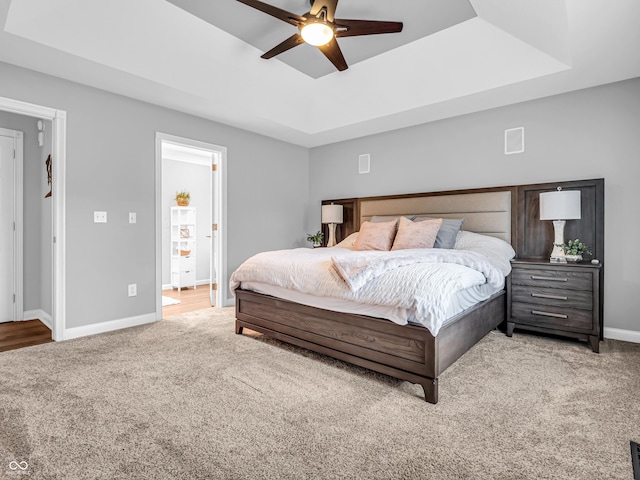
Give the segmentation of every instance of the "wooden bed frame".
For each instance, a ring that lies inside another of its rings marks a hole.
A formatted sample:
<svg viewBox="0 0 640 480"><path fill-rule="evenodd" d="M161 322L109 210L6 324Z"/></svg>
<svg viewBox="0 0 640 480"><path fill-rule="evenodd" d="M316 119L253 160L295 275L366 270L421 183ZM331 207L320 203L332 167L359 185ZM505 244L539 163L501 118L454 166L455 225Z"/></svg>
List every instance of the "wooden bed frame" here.
<svg viewBox="0 0 640 480"><path fill-rule="evenodd" d="M244 327L286 342L397 378L419 384L423 387L426 401L436 404L438 400L438 376L489 332L505 320L505 291L500 292L484 302L458 315L458 319L440 330L435 338L425 327L410 325L401 326L387 320L364 316L328 311L249 291L236 290L236 333L241 334Z"/></svg>
<svg viewBox="0 0 640 480"><path fill-rule="evenodd" d="M459 314L442 328L436 338L423 326L399 325L387 320L361 315L342 313L312 307L239 288L236 292L236 333L241 334L245 328L369 369L423 386L426 401L435 404L438 400L438 376L489 332L506 321L506 291L500 291L488 299ZM426 214L452 218L466 217L465 224L472 223L468 230L505 238L518 250L518 229L524 229L527 223L519 215L528 216L519 211L518 197L531 190L532 185L504 187L352 199L328 200L322 203L341 203L345 208L345 222L338 233L338 240L357 230L361 223L375 214ZM477 193L509 192L508 210L496 212L480 204ZM538 255L548 257L554 233L550 230L538 234ZM557 186L581 188L585 181L543 185L552 191ZM461 211L460 204L468 196L470 203ZM494 231L496 223L502 224L500 232ZM526 244L519 247L531 249L531 245L521 238ZM403 208L419 208L423 211L408 211ZM448 208L449 198L453 200L454 208Z"/></svg>

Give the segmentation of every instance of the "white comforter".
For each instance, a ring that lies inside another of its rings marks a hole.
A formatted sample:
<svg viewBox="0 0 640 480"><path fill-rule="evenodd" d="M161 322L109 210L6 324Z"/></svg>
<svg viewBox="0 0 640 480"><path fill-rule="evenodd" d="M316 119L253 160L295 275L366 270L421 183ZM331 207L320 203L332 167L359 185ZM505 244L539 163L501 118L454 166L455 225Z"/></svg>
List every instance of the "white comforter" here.
<svg viewBox="0 0 640 480"><path fill-rule="evenodd" d="M446 319L446 312L451 299L456 292L477 285L489 284L500 290L504 283L504 275L486 256L471 251L436 249L405 250L390 252L361 252L340 248L329 248L311 249L302 248L261 253L252 257L242 264L231 276L230 287L232 292L241 286L241 282L261 282L313 295L340 298L362 303L411 309L415 311L415 320L424 325L435 337Z"/></svg>

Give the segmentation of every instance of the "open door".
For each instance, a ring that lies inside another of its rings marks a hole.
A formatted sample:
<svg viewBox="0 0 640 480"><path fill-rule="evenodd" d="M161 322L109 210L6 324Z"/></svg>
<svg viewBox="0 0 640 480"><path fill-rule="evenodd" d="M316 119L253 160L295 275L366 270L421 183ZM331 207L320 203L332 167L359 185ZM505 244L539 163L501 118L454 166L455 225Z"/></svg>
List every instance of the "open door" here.
<svg viewBox="0 0 640 480"><path fill-rule="evenodd" d="M22 161L23 133L17 131L0 128L0 206L0 270L0 323L22 320L22 183Z"/></svg>
<svg viewBox="0 0 640 480"><path fill-rule="evenodd" d="M216 255L218 239L217 230L218 232L218 220L215 206L217 195L215 190L217 183L217 174L218 166L217 155L214 151L212 155L212 160L210 177L211 193L211 231L209 236L210 242L210 286L209 290L210 294L210 303L212 307L220 306L217 297L218 284L217 281L217 262Z"/></svg>
<svg viewBox="0 0 640 480"><path fill-rule="evenodd" d="M162 318L163 297L170 296L175 300L187 302L186 299L174 294L175 285L172 279L176 269L181 273L180 262L173 262L174 248L170 243L178 233L172 231L168 222L167 209L175 208L175 196L177 191L186 191L190 193L190 203L188 208L194 208L197 226L193 230L196 253L195 257L196 269L195 288L187 290L188 302L197 309L209 306L220 307L224 306L225 286L219 282L225 275L224 237L223 232L225 194L223 177L226 148L190 139L158 133L156 135L157 160L156 231L158 235L156 262L157 268L156 281L158 290L156 300L158 319ZM173 308L170 301L167 308Z"/></svg>

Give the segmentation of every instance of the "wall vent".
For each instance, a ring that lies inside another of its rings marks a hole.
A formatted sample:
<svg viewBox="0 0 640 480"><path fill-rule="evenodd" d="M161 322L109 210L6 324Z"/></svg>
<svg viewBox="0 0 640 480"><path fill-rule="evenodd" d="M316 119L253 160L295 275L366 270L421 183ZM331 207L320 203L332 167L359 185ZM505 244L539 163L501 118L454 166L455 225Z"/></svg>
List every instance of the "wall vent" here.
<svg viewBox="0 0 640 480"><path fill-rule="evenodd" d="M362 154L364 155L359 155L359 173L362 174L370 173L370 154Z"/></svg>
<svg viewBox="0 0 640 480"><path fill-rule="evenodd" d="M505 154L515 154L524 152L524 127L514 128L505 130Z"/></svg>

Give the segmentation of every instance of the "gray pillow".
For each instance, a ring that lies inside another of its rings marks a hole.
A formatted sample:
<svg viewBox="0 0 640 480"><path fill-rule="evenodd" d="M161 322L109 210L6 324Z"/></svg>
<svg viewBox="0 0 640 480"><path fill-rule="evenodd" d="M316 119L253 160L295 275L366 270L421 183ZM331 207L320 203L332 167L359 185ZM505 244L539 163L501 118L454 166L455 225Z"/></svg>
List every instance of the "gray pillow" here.
<svg viewBox="0 0 640 480"><path fill-rule="evenodd" d="M434 246L434 248L438 248L453 249L455 246L457 235L461 228L464 222L464 219L444 219L438 232ZM420 215L415 217L415 222L433 219L439 217L421 216Z"/></svg>

